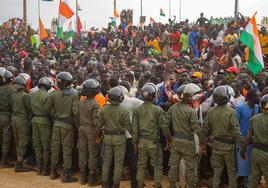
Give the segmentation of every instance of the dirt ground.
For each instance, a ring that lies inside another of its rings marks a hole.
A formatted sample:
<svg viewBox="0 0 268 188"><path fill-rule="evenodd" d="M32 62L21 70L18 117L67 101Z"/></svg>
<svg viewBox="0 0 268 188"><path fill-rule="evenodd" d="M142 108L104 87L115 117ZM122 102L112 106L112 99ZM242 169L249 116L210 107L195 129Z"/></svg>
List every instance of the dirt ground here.
<svg viewBox="0 0 268 188"><path fill-rule="evenodd" d="M21 188L76 188L89 187L86 185L83 186L79 184L79 182L68 184L62 184L60 179L55 180L53 181L49 179L49 177L38 176L37 177L36 172L19 173L15 173L14 171L14 167L9 169L0 169L0 187L3 188L16 188L14 187ZM123 181L122 180L120 188L130 188L130 183L127 181ZM153 182L149 181L146 182L146 187L151 188L149 187L153 188ZM167 180L164 176L163 188L168 188ZM75 177L79 177L79 174L75 174ZM102 186L98 186L94 188L99 188Z"/></svg>
<svg viewBox="0 0 268 188"><path fill-rule="evenodd" d="M76 188L89 187L86 185L83 186L79 184L79 182L67 184L62 184L60 178L56 180L53 181L48 178L50 177L38 176L37 177L36 172L32 171L33 172L21 173L16 173L14 172L14 168L9 168L11 169L0 169L0 188ZM130 182L128 181L122 181L121 184L120 188L130 188ZM144 183L146 184L145 188L153 188L153 182L148 180ZM168 184L167 177L163 177L163 188L168 188ZM258 187L260 188L264 188L265 186L266 185L262 185ZM80 177L78 173L73 176L76 177ZM99 188L102 186L98 186L94 188ZM205 187L198 187L201 188L207 188Z"/></svg>

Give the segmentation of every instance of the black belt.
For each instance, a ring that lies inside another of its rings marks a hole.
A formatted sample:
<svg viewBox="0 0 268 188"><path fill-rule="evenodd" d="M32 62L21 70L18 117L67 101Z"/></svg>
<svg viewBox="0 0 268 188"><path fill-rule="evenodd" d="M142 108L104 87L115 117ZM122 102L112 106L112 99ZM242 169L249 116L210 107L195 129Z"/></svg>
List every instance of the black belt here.
<svg viewBox="0 0 268 188"><path fill-rule="evenodd" d="M220 142L227 144L236 144L235 140L230 139L222 138L215 137L215 141L216 139L219 143Z"/></svg>
<svg viewBox="0 0 268 188"><path fill-rule="evenodd" d="M268 152L268 145L263 144L259 144L255 143L254 146L256 148L261 150L265 152Z"/></svg>
<svg viewBox="0 0 268 188"><path fill-rule="evenodd" d="M73 123L74 125L74 121L69 118L55 118L52 120L61 122L72 125Z"/></svg>
<svg viewBox="0 0 268 188"><path fill-rule="evenodd" d="M179 139L191 141L195 140L194 139L194 137L192 136L185 135L177 133L174 133L173 137Z"/></svg>
<svg viewBox="0 0 268 188"><path fill-rule="evenodd" d="M33 114L34 117L47 117L47 115L45 115Z"/></svg>
<svg viewBox="0 0 268 188"><path fill-rule="evenodd" d="M123 131L106 131L105 129L104 134L105 135L125 135L125 132Z"/></svg>

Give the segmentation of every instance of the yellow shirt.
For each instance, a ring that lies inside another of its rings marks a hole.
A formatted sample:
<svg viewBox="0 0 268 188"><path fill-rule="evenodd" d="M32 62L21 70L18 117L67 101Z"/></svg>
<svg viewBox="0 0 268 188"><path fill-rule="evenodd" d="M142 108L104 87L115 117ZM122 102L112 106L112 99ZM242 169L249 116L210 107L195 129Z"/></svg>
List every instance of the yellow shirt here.
<svg viewBox="0 0 268 188"><path fill-rule="evenodd" d="M160 52L161 51L159 43L160 42L156 39L155 38L152 42L151 39L148 43L149 46L152 46L155 50Z"/></svg>
<svg viewBox="0 0 268 188"><path fill-rule="evenodd" d="M268 35L263 36L265 35L260 35L260 41L262 49L262 51L264 55L268 55Z"/></svg>
<svg viewBox="0 0 268 188"><path fill-rule="evenodd" d="M238 37L235 33L234 35L229 34L224 38L224 42L228 42L235 43L237 42Z"/></svg>

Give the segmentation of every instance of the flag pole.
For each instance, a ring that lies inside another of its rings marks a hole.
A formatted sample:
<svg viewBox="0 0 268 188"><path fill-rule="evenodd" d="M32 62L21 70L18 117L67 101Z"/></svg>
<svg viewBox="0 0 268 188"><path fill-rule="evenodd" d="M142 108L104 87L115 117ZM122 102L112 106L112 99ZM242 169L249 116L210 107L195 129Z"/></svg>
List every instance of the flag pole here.
<svg viewBox="0 0 268 188"><path fill-rule="evenodd" d="M27 31L27 0L23 0L23 22L24 20L25 31Z"/></svg>
<svg viewBox="0 0 268 188"><path fill-rule="evenodd" d="M169 0L169 19L171 19L171 0Z"/></svg>
<svg viewBox="0 0 268 188"><path fill-rule="evenodd" d="M63 0L59 0L59 9L58 14L57 25L56 36L58 31L59 26L60 16L60 9L61 1Z"/></svg>
<svg viewBox="0 0 268 188"><path fill-rule="evenodd" d="M180 8L179 15L179 21L181 22L182 8L182 0L179 0L180 5L179 3Z"/></svg>
<svg viewBox="0 0 268 188"><path fill-rule="evenodd" d="M78 32L78 0L76 0L76 32Z"/></svg>
<svg viewBox="0 0 268 188"><path fill-rule="evenodd" d="M143 15L143 0L140 0L140 4L141 8L140 6L141 10L141 18Z"/></svg>
<svg viewBox="0 0 268 188"><path fill-rule="evenodd" d="M40 14L40 0L38 0L38 13L39 21L41 17Z"/></svg>
<svg viewBox="0 0 268 188"><path fill-rule="evenodd" d="M235 7L234 14L235 22L239 21L238 20L238 10L239 4L239 0L235 0Z"/></svg>
<svg viewBox="0 0 268 188"><path fill-rule="evenodd" d="M116 0L114 0L114 14L116 11Z"/></svg>

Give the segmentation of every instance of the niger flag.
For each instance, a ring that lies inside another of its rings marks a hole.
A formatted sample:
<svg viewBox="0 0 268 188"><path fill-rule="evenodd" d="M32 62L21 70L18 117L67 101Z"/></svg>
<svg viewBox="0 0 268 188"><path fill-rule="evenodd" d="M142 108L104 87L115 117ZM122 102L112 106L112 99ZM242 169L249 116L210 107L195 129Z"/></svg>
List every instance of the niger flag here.
<svg viewBox="0 0 268 188"><path fill-rule="evenodd" d="M57 32L57 37L61 39L62 39L63 35L63 26L74 14L74 13L67 3L63 2L65 1L60 0L59 11L59 20Z"/></svg>
<svg viewBox="0 0 268 188"><path fill-rule="evenodd" d="M119 14L117 10L115 10L114 13L114 18L118 18L119 16Z"/></svg>
<svg viewBox="0 0 268 188"><path fill-rule="evenodd" d="M155 22L155 21L151 16L150 18L150 24L156 23Z"/></svg>
<svg viewBox="0 0 268 188"><path fill-rule="evenodd" d="M259 73L264 67L264 63L262 53L260 41L259 37L259 33L255 17L256 14L254 14L254 15L248 23L248 24L245 29L242 33L240 37L240 41L247 47L246 53L246 57L248 64L248 69L255 75Z"/></svg>
<svg viewBox="0 0 268 188"><path fill-rule="evenodd" d="M39 28L40 36L40 40L44 40L44 39L48 38L48 35L41 20L40 18L39 20Z"/></svg>

